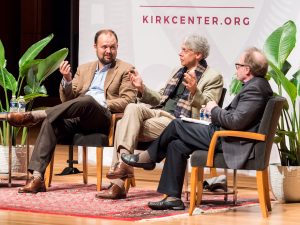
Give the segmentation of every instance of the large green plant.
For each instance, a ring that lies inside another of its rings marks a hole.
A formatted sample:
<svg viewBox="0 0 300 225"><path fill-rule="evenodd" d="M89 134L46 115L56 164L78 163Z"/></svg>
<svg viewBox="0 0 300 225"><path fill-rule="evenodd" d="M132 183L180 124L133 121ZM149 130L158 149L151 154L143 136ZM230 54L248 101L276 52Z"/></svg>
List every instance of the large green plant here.
<svg viewBox="0 0 300 225"><path fill-rule="evenodd" d="M290 54L293 50L296 44L296 27L293 21L288 21L273 32L270 35L265 41L263 49L267 57L271 69L268 71L267 78L273 80L277 86L277 90L272 90L278 95L288 97L288 101L283 110L274 141L277 145L282 165L285 166L291 165L292 166L296 166L300 165L300 120L299 116L300 108L300 70L291 75L288 72L290 71L291 65L287 60ZM240 89L240 82L235 79L231 82L230 88L230 92L234 94ZM289 75L292 78L288 78Z"/></svg>
<svg viewBox="0 0 300 225"><path fill-rule="evenodd" d="M293 50L296 44L296 26L293 21L288 21L273 32L271 34L264 43L264 51L268 59L271 70L269 71L268 75L273 79L277 86L278 95L283 95L284 91L290 100L284 109L282 115L281 120L278 126L277 135L275 139L280 153L281 164L286 166L289 165L293 166L300 165L300 120L299 116L300 106L300 102L299 98L300 94L300 69L293 74L292 74L290 79L286 77L291 67L291 65L287 59L290 54Z"/></svg>
<svg viewBox="0 0 300 225"><path fill-rule="evenodd" d="M27 110L32 110L33 100L38 97L47 97L47 92L45 86L42 84L44 80L58 68L60 63L65 59L68 53L68 49L64 48L57 51L43 59L35 59L39 54L52 39L53 37L53 33L47 37L39 41L28 48L28 49L19 60L19 73L16 79L6 68L6 63L4 47L0 39L0 84L3 88L4 96L4 102L0 102L0 112L8 112L10 108L9 98L15 94L17 98L21 95L23 95L27 104ZM0 130L0 145L7 145L7 132L10 128L7 122L3 121ZM26 129L23 129L21 144L24 144L26 133ZM14 134L18 133L20 129L14 128Z"/></svg>

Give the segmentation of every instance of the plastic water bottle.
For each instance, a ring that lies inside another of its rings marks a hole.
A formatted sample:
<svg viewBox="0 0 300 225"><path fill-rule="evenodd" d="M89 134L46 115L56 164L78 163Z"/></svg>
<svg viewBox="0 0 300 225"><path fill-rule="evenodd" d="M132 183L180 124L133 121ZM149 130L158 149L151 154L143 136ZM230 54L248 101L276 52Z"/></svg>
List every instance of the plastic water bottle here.
<svg viewBox="0 0 300 225"><path fill-rule="evenodd" d="M206 113L205 116L205 120L209 122L211 122L211 114L210 113Z"/></svg>
<svg viewBox="0 0 300 225"><path fill-rule="evenodd" d="M200 111L200 120L205 120L205 105L202 105Z"/></svg>
<svg viewBox="0 0 300 225"><path fill-rule="evenodd" d="M26 110L26 103L24 97L25 96L20 96L18 102L18 112L25 112Z"/></svg>
<svg viewBox="0 0 300 225"><path fill-rule="evenodd" d="M18 112L18 103L16 99L16 96L14 95L12 95L12 97L10 101L10 112Z"/></svg>

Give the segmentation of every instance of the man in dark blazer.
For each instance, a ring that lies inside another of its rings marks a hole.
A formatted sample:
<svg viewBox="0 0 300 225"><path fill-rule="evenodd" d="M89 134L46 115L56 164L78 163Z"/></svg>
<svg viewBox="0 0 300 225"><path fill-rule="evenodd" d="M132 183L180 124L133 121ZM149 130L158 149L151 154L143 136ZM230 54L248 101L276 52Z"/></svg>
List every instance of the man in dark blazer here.
<svg viewBox="0 0 300 225"><path fill-rule="evenodd" d="M160 161L166 158L158 188L158 191L168 196L159 202L149 202L148 206L152 209L160 210L169 209L177 210L186 208L181 199L182 189L187 160L192 152L198 149L208 149L213 133L217 130L224 129L250 131L254 132L257 131L267 102L273 93L268 81L264 78L267 72L268 66L267 60L263 53L256 48L249 48L241 56L238 63L235 63L237 79L243 82L243 87L226 109L222 109L213 101L208 102L206 106L206 111L211 114L212 123L209 125L203 125L196 123L185 122L180 119L174 120L164 131L159 138L155 140L148 150L138 155L123 154L121 157L124 162L130 165L143 168ZM236 169L241 168L246 160L252 157L254 144L244 140L230 139L222 139L216 151L223 151L225 160L229 168Z"/></svg>
<svg viewBox="0 0 300 225"><path fill-rule="evenodd" d="M136 90L131 84L128 73L134 66L117 59L118 39L116 33L111 30L107 29L98 31L95 36L94 42L94 46L98 60L93 62L87 63L79 66L73 80L72 78L71 67L67 61L62 62L59 69L63 77L60 87L60 97L63 103L50 108L45 111L35 111L23 113L10 113L6 116L9 123L15 126L29 126L42 120L44 120L35 145L29 165L28 169L33 175L31 180L23 187L19 189L19 193L34 193L41 192L46 190L43 178L45 170L51 159L57 143L72 139L76 132L91 133L96 132L103 133L107 133L110 125L111 112L123 112L128 103L133 103L136 99Z"/></svg>

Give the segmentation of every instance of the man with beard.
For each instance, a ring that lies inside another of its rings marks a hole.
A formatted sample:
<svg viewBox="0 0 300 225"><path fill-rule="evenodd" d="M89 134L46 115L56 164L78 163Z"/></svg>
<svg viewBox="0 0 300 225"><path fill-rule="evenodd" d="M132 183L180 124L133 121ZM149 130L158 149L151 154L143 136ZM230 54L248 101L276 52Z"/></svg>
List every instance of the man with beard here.
<svg viewBox="0 0 300 225"><path fill-rule="evenodd" d="M33 175L30 181L23 187L19 189L19 193L34 193L46 191L44 179L44 173L48 164L51 160L56 144L65 140L72 139L75 133L79 132L88 133L98 132L107 134L110 124L111 116L111 112L123 112L128 103L133 103L136 99L136 90L132 85L129 78L129 71L134 67L123 61L117 59L118 39L116 33L111 30L107 29L98 31L95 36L94 45L98 59L97 61L87 63L79 66L73 80L72 78L71 67L67 61L62 62L59 69L63 77L60 87L60 97L63 103L48 109L22 113L7 113L7 121L14 126L31 126L43 120L42 126L36 141L28 169Z"/></svg>

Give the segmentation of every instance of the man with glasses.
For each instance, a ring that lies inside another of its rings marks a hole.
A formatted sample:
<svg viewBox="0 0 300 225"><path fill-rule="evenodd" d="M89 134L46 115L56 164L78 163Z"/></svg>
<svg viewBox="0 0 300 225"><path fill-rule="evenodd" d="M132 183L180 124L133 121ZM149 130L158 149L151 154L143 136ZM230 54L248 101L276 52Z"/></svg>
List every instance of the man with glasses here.
<svg viewBox="0 0 300 225"><path fill-rule="evenodd" d="M138 96L141 104L130 104L126 107L123 118L117 124L114 146L114 154L111 168L106 177L110 180L111 184L108 189L97 194L97 198L119 199L126 198L126 194L124 186L124 182L126 178L133 177L133 168L123 163L120 159L119 155L123 153L133 153L136 148L138 141L151 141L157 138L165 128L172 120L181 116L190 117L193 115L199 115L199 109L209 101L219 101L223 86L223 80L221 75L207 65L206 59L209 53L209 45L205 37L194 34L186 37L183 41L179 55L181 66L173 71L170 78L165 87L158 92L152 90L145 86L141 77L137 70L130 71L130 79L134 87L138 88ZM150 167L144 168L149 170L154 169L154 165ZM151 109L148 105L141 103L146 103L152 105Z"/></svg>
<svg viewBox="0 0 300 225"><path fill-rule="evenodd" d="M142 168L148 168L165 159L164 166L157 191L167 196L163 200L156 202L149 202L148 205L151 209L158 210L164 210L168 209L177 210L183 210L185 206L181 199L182 188L187 161L190 155L197 149L208 150L211 139L215 131L222 129L233 130L240 130L252 132L257 132L266 104L273 93L271 88L268 82L265 78L268 68L268 63L264 54L258 48L249 48L241 56L238 63L236 63L236 73L237 79L243 82L243 86L241 90L224 110L218 106L216 101L209 101L206 106L206 111L210 113L212 123L209 125L185 122L180 119L173 120L157 139L152 143L148 150L138 155L123 154L121 157L123 161L129 165ZM252 157L254 147L252 142L248 142L245 140L229 139L222 139L216 149L217 152L223 152L225 161L229 168L237 169L242 167L246 160ZM242 152L240 146L243 145Z"/></svg>

